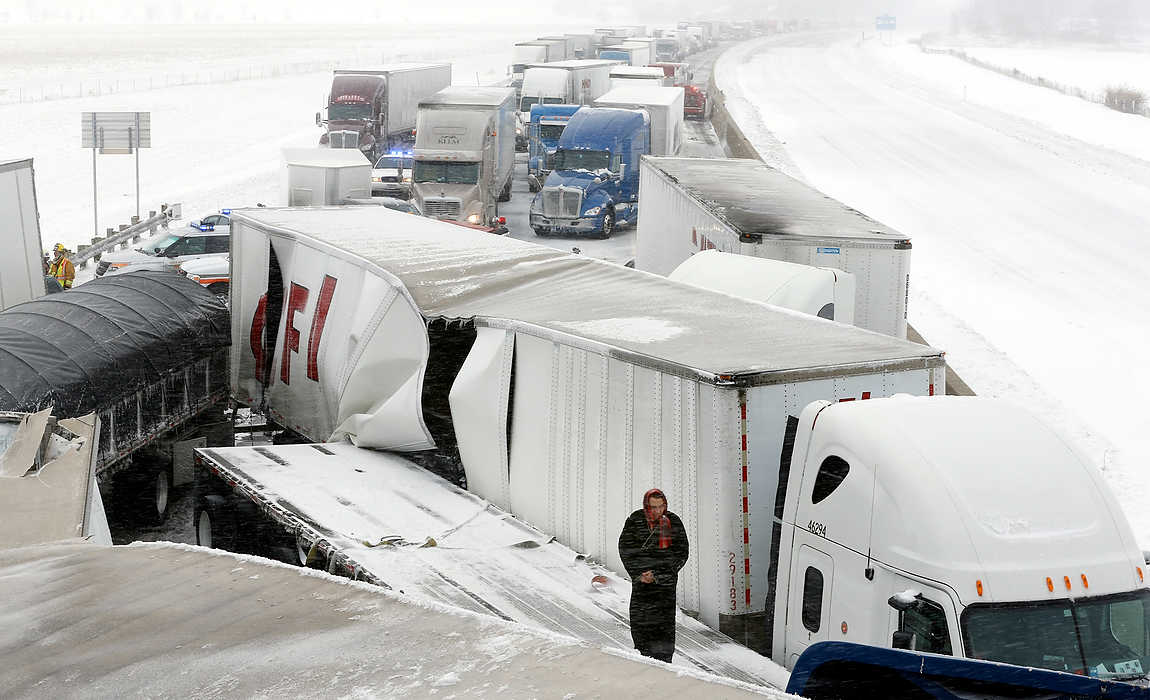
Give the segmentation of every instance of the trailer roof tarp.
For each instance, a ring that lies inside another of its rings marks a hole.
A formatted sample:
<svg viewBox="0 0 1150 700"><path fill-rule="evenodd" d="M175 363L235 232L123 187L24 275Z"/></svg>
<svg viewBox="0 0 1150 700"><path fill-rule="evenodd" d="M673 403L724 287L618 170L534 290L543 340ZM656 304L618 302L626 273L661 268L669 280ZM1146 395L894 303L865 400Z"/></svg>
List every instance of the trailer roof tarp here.
<svg viewBox="0 0 1150 700"><path fill-rule="evenodd" d="M858 371L877 372L898 368L943 366L942 351L885 335L714 292L592 258L373 207L249 209L233 213L233 227L253 224L316 247L329 246L326 253L366 261L396 278L409 293L416 308L427 319L484 319L487 325L513 327L532 326L579 341L603 344L624 352L632 362L679 365L696 373L738 376L773 374L790 379L840 373L853 365Z"/></svg>
<svg viewBox="0 0 1150 700"><path fill-rule="evenodd" d="M89 413L156 380L170 370L185 366L229 344L230 327L227 306L213 294L193 281L169 272L138 272L100 278L60 294L50 295L0 312L0 411L34 411L53 406L57 416L74 416Z"/></svg>

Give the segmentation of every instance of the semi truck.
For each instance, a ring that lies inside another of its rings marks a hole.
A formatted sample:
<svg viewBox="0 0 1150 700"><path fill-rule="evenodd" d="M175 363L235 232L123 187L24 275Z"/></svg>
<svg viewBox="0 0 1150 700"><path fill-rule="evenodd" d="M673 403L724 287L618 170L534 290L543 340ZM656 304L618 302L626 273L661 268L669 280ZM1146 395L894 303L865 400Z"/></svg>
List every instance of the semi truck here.
<svg viewBox="0 0 1150 700"><path fill-rule="evenodd" d="M774 529L774 505L789 420L812 401L942 393L946 379L943 353L928 347L713 292L595 259L369 207L245 210L234 214L232 335L245 340L232 346L232 391L243 405L264 405L271 419L316 442L350 438L357 446L438 455L442 464L461 466L468 490L616 572L623 572L615 547L620 525L653 485L666 489L691 538L692 556L680 577L679 606L751 648L763 649L770 563L789 551Z"/></svg>
<svg viewBox="0 0 1150 700"><path fill-rule="evenodd" d="M171 488L192 482L192 447L232 444L231 422L224 418L229 396L227 366L228 308L218 296L191 280L169 272L132 272L93 280L64 293L46 296L0 312L0 411L36 412L49 408L61 420L96 414L100 425L96 457L96 477L109 488L119 511L147 522L161 522L167 513Z"/></svg>
<svg viewBox="0 0 1150 700"><path fill-rule="evenodd" d="M641 164L640 190L646 214L639 217L635 264L638 269L665 275L697 251L711 249L820 267L832 267L855 275L857 281L854 321L857 326L896 337L905 338L911 246L910 238L754 159L648 158Z"/></svg>
<svg viewBox="0 0 1150 700"><path fill-rule="evenodd" d="M610 85L612 89L626 85L633 85L637 84L660 87L665 87L669 85L664 70L659 67L644 66L640 67L626 66L615 66L610 69Z"/></svg>
<svg viewBox="0 0 1150 700"><path fill-rule="evenodd" d="M650 45L646 43L626 43L600 47L599 58L608 60L621 61L631 66L645 66L653 61Z"/></svg>
<svg viewBox="0 0 1150 700"><path fill-rule="evenodd" d="M498 220L498 202L510 200L515 150L515 92L510 88L453 86L440 91L420 102L416 142L413 152L413 195L424 215L486 226Z"/></svg>
<svg viewBox="0 0 1150 700"><path fill-rule="evenodd" d="M641 110L650 116L650 154L656 156L672 156L677 154L682 143L683 119L684 110L683 103L684 94L681 88L653 86L649 85L621 85L596 99L595 107L621 108ZM656 69L661 76L662 69Z"/></svg>
<svg viewBox="0 0 1150 700"><path fill-rule="evenodd" d="M1144 558L1126 518L1095 464L1069 447L1066 440L1023 408L1004 401L972 397L898 397L854 402L815 401L787 419L787 434L777 463L780 487L774 491L772 530L784 544L769 563L765 590L767 654L791 668L808 646L821 641L844 641L1047 669L1108 679L1145 681L1150 657L1150 595Z"/></svg>
<svg viewBox="0 0 1150 700"><path fill-rule="evenodd" d="M638 175L636 171L641 156L650 152L652 119L643 111L594 107L581 109L572 116L560 138L554 158L553 169L532 201L529 216L530 225L537 235L557 233L591 234L608 239L618 225L636 222L638 215Z"/></svg>
<svg viewBox="0 0 1150 700"><path fill-rule="evenodd" d="M0 258L0 311L20 303L41 297L45 294L45 271L43 267L43 248L41 242L32 158L22 160L0 161L0 213L0 226L4 236L0 240L8 253Z"/></svg>
<svg viewBox="0 0 1150 700"><path fill-rule="evenodd" d="M680 41L678 37L673 35L658 37L655 46L655 60L662 62L672 62L677 61L685 55L680 45Z"/></svg>
<svg viewBox="0 0 1150 700"><path fill-rule="evenodd" d="M537 104L532 106L528 126L528 181L530 192L537 193L553 168L554 157L560 138L572 115L580 109L579 105L552 104L548 105Z"/></svg>
<svg viewBox="0 0 1150 700"><path fill-rule="evenodd" d="M325 119L322 113L316 113L316 124L326 128L319 145L358 148L372 162L395 147L408 147L411 143L420 101L451 84L451 64L398 63L377 68L335 70L328 96Z"/></svg>

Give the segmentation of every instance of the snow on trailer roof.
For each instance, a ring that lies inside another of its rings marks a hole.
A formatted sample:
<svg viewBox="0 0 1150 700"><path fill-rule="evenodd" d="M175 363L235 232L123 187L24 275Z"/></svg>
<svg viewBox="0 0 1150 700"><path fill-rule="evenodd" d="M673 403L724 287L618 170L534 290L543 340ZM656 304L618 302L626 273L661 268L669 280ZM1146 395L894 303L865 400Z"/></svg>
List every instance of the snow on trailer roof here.
<svg viewBox="0 0 1150 700"><path fill-rule="evenodd" d="M621 85L612 89L594 100L595 106L631 105L635 104L646 105L661 105L672 106L677 102L682 100L684 93L682 87L667 87L652 85L633 84L635 85ZM655 69L661 78L663 74L662 69Z"/></svg>
<svg viewBox="0 0 1150 700"><path fill-rule="evenodd" d="M620 65L611 69L610 73L612 77L624 77L628 76L643 77L662 78L666 77L662 68L647 66L632 66Z"/></svg>
<svg viewBox="0 0 1150 700"><path fill-rule="evenodd" d="M371 166L371 161L357 148L320 148L283 148L283 154L287 165L294 166L325 168L341 168Z"/></svg>
<svg viewBox="0 0 1150 700"><path fill-rule="evenodd" d="M426 106L430 107L439 106L445 107L464 106L498 106L514 96L514 88L490 87L449 86L432 95L421 100L419 104L421 108Z"/></svg>
<svg viewBox="0 0 1150 700"><path fill-rule="evenodd" d="M861 239L873 243L910 248L910 238L805 184L757 160L745 159L712 159L644 156L643 160L682 188L739 233L819 238Z"/></svg>
<svg viewBox="0 0 1150 700"><path fill-rule="evenodd" d="M238 221L333 247L346 257L363 259L398 279L425 318L474 319L483 325L513 328L619 354L630 362L716 383L751 384L776 383L833 374L838 376L944 365L941 350L751 301L743 300L600 260L373 207L250 208L233 212L233 235Z"/></svg>
<svg viewBox="0 0 1150 700"><path fill-rule="evenodd" d="M0 685L10 697L315 697L504 697L595 696L607 689L624 698L651 692L663 697L794 697L681 668L673 668L564 637L400 595L373 586L261 558L173 543L137 543L121 547L70 542L0 551L0 623L9 633L0 638Z"/></svg>
<svg viewBox="0 0 1150 700"><path fill-rule="evenodd" d="M345 443L201 449L198 454L205 464L241 489L287 529L299 528L298 535L309 549L317 538L324 541L317 546L342 569L345 557L359 569L359 576L409 595L582 640L599 647L625 651L634 648L628 626L629 582L471 493L457 487L396 454L364 449ZM678 615L676 668L705 671L751 685L785 687L787 674L780 666L687 616ZM594 576L603 576L605 583L593 585Z"/></svg>
<svg viewBox="0 0 1150 700"><path fill-rule="evenodd" d="M572 59L563 61L549 62L536 62L527 64L526 68L551 68L568 70L589 67L608 65L619 65L620 61L607 59Z"/></svg>
<svg viewBox="0 0 1150 700"><path fill-rule="evenodd" d="M363 75L372 75L396 73L424 69L431 67L448 67L452 64L446 63L399 62L395 63L377 66L354 69L337 69L332 72L338 75L356 74Z"/></svg>

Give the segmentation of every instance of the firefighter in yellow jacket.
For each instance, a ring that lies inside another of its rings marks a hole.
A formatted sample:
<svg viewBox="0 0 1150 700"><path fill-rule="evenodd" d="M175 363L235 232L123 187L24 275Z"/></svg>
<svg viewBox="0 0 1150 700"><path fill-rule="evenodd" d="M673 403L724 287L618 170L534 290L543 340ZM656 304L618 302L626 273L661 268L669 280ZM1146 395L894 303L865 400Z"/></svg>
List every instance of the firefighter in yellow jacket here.
<svg viewBox="0 0 1150 700"><path fill-rule="evenodd" d="M62 244L58 243L53 247L54 258L49 267L48 275L54 278L59 282L63 289L68 289L72 288L75 275L75 269L73 264L66 256L67 250Z"/></svg>

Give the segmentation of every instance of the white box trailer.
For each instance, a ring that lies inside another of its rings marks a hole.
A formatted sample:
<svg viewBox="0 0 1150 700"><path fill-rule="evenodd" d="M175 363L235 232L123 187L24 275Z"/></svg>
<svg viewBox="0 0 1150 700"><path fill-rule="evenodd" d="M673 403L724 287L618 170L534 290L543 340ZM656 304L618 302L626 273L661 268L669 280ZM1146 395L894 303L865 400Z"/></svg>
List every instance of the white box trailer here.
<svg viewBox="0 0 1150 700"><path fill-rule="evenodd" d="M640 67L619 65L610 69L611 88L621 87L619 86L636 84L659 87L668 87L665 71L661 68L645 66Z"/></svg>
<svg viewBox="0 0 1150 700"><path fill-rule="evenodd" d="M284 199L288 206L315 206L344 204L347 198L371 198L371 173L372 163L360 150L352 148L284 148L283 152L286 168Z"/></svg>
<svg viewBox="0 0 1150 700"><path fill-rule="evenodd" d="M650 117L651 142L650 149L651 154L661 156L671 156L677 153L682 143L684 91L680 88L642 85L624 85L613 89L595 100L594 106L645 110Z"/></svg>
<svg viewBox="0 0 1150 700"><path fill-rule="evenodd" d="M859 327L905 339L911 246L911 239L806 185L756 160L742 159L644 158L641 164L640 197L643 204L638 224L635 267L664 276L697 251L711 249L820 267L832 267L855 275L857 283L854 322Z"/></svg>
<svg viewBox="0 0 1150 700"><path fill-rule="evenodd" d="M0 242L7 254L0 257L0 311L20 303L45 295L45 276L42 263L43 249L41 241L32 159L0 162Z"/></svg>
<svg viewBox="0 0 1150 700"><path fill-rule="evenodd" d="M711 249L696 253L683 262L668 275L670 279L848 324L853 324L855 276L833 268L819 268L763 258L726 253Z"/></svg>
<svg viewBox="0 0 1150 700"><path fill-rule="evenodd" d="M787 423L811 402L944 392L944 354L928 347L694 287L591 258L372 207L250 210L233 211L232 337L232 385L238 402L265 406L272 419L315 441L348 437L361 446L401 451L456 446L469 490L621 573L616 546L619 529L649 487L663 487L688 530L693 553L680 578L679 605L712 626L753 647L764 645L767 576L772 558L773 505Z"/></svg>
<svg viewBox="0 0 1150 700"><path fill-rule="evenodd" d="M529 121L530 107L535 104L566 104L589 105L597 98L609 91L611 85L610 76L612 69L618 65L617 61L594 59L583 59L531 64L525 68L519 107L523 123Z"/></svg>

